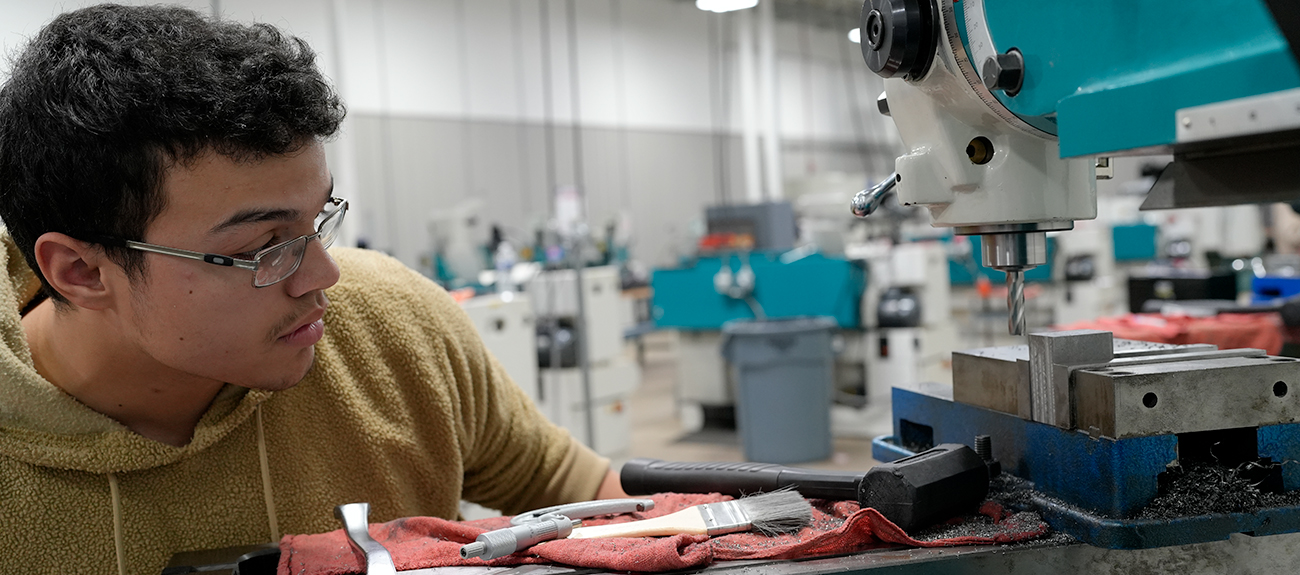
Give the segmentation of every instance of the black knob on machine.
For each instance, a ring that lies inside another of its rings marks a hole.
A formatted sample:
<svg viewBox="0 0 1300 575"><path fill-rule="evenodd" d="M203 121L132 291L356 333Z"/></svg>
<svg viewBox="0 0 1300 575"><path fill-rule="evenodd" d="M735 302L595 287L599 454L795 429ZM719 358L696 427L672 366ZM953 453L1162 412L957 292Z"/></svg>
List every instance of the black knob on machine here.
<svg viewBox="0 0 1300 575"><path fill-rule="evenodd" d="M934 59L940 31L938 19L940 15L935 0L866 0L863 5L860 28L861 47L865 61L872 71L884 78L901 77L911 80L919 79L925 75Z"/></svg>

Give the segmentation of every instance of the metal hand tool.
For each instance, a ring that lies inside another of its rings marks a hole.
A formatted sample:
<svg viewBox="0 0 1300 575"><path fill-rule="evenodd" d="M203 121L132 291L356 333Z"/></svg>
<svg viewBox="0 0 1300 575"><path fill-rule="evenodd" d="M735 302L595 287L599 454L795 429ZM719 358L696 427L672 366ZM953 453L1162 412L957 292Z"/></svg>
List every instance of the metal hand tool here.
<svg viewBox="0 0 1300 575"><path fill-rule="evenodd" d="M396 570L390 554L384 546L371 538L368 532L368 522L369 504L364 502L340 505L335 508L335 515L344 525L344 529L352 546L361 552L366 561L366 574L371 575L396 575Z"/></svg>
<svg viewBox="0 0 1300 575"><path fill-rule="evenodd" d="M460 553L462 558L478 557L486 561L505 556L545 541L567 537L583 518L653 509L655 503L649 499L614 499L584 502L555 506L522 513L511 519L512 527L489 531L478 536L475 542L462 546Z"/></svg>

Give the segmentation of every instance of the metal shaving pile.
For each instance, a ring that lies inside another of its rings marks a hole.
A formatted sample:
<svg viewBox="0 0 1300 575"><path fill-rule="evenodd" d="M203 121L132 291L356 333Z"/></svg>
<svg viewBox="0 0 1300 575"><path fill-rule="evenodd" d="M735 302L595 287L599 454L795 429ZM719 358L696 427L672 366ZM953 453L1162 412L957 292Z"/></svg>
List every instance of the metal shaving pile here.
<svg viewBox="0 0 1300 575"><path fill-rule="evenodd" d="M1038 512L1022 511L1008 516L998 524L989 516L978 514L965 516L953 522L932 526L913 534L913 538L922 541L931 541L970 537L993 540L1000 535L1011 535L1028 533L1040 527L1043 521Z"/></svg>
<svg viewBox="0 0 1300 575"><path fill-rule="evenodd" d="M1029 483L1025 480L1006 473L1003 473L997 477L991 479L987 499L995 502L1007 509L1016 510L1029 510L1033 508L1033 504L1031 500L1032 491Z"/></svg>
<svg viewBox="0 0 1300 575"><path fill-rule="evenodd" d="M991 539L1006 531L1004 527L997 525L991 517L979 514L964 516L955 522L931 526L911 535L917 541L933 541L947 539L973 537Z"/></svg>
<svg viewBox="0 0 1300 575"><path fill-rule="evenodd" d="M1079 540L1064 532L1050 531L1048 534L1036 539L1027 540L1004 545L1003 548L1012 548L1033 546L1036 547L1055 547L1073 544Z"/></svg>
<svg viewBox="0 0 1300 575"><path fill-rule="evenodd" d="M1235 513L1251 513L1264 508L1300 505L1300 492L1272 493L1261 491L1255 483L1243 476L1241 467L1225 467L1208 463L1192 462L1168 471L1175 476L1162 493L1137 515L1137 519L1169 519L1210 514Z"/></svg>
<svg viewBox="0 0 1300 575"><path fill-rule="evenodd" d="M1007 510L1016 512L998 524L991 517L978 513L964 516L953 522L932 526L911 535L921 542L963 537L974 537L992 539L1001 534L1028 532L1042 523L1042 517L1036 512L1031 510L1030 493L1027 483L1021 479L1005 473L991 480L987 499L997 503Z"/></svg>

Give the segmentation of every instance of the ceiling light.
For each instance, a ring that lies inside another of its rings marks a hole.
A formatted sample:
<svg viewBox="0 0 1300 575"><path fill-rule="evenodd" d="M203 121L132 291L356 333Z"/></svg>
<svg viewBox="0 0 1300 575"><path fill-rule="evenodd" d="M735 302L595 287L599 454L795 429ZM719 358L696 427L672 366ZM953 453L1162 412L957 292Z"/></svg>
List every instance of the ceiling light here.
<svg viewBox="0 0 1300 575"><path fill-rule="evenodd" d="M696 0L696 5L698 9L719 13L740 10L751 8L758 4L758 0Z"/></svg>
<svg viewBox="0 0 1300 575"><path fill-rule="evenodd" d="M856 43L861 43L860 32L860 28L855 28L848 32L848 37L851 42Z"/></svg>

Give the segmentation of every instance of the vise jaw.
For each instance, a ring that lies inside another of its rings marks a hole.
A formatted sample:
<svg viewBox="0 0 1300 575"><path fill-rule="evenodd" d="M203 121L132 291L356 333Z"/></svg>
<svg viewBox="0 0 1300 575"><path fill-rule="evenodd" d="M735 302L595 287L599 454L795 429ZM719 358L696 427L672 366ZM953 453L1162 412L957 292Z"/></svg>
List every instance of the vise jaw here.
<svg viewBox="0 0 1300 575"><path fill-rule="evenodd" d="M1093 435L1116 439L1300 422L1300 404L1290 396L1290 388L1300 384L1300 362L1293 358L1273 357L1258 349L1220 350L1208 344L1176 345L1114 339L1110 332L1088 330L1030 334L1028 345L990 348L953 352L953 400L1065 429L1078 429Z"/></svg>

